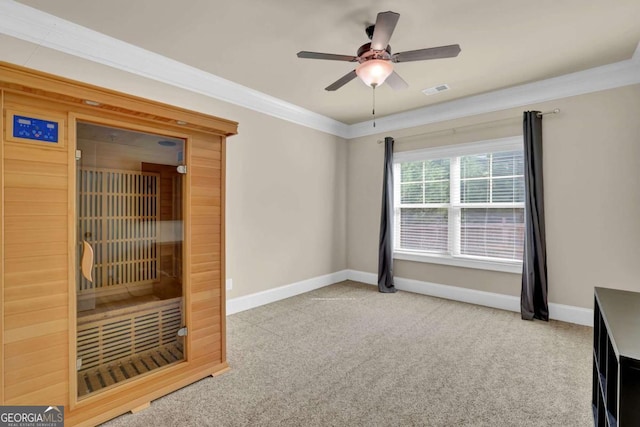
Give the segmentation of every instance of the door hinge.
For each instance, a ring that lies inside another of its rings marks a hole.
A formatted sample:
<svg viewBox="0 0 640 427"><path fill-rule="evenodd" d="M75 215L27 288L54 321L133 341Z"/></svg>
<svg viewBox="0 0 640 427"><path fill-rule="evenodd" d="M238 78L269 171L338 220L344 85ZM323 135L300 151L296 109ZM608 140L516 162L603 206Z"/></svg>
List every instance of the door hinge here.
<svg viewBox="0 0 640 427"><path fill-rule="evenodd" d="M177 172L181 174L186 174L187 172L187 166L185 165L181 165L177 166Z"/></svg>
<svg viewBox="0 0 640 427"><path fill-rule="evenodd" d="M187 327L182 327L184 328L179 329L177 333L178 336L187 336L188 332L188 331Z"/></svg>
<svg viewBox="0 0 640 427"><path fill-rule="evenodd" d="M76 161L81 159L82 157L82 151L80 150L75 150L75 157Z"/></svg>
<svg viewBox="0 0 640 427"><path fill-rule="evenodd" d="M80 358L79 357L76 361L76 367L77 371L81 371L80 370L82 367L82 359Z"/></svg>

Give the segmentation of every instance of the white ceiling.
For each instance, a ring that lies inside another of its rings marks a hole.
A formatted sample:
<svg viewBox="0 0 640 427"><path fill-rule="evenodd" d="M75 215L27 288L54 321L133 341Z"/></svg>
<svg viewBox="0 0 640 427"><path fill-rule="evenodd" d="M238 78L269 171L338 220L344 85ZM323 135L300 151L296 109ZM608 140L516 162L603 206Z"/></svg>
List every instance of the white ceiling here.
<svg viewBox="0 0 640 427"><path fill-rule="evenodd" d="M636 0L464 0L396 1L330 0L229 1L193 0L181 2L165 0L112 0L103 2L75 0L20 0L24 4L229 80L347 124L371 119L371 90L356 79L336 92L326 92L323 88L354 68L352 63L298 59L295 54L301 50L354 55L358 47L367 41L364 28L375 21L377 12L391 10L401 14L390 44L395 52L458 43L463 50L457 58L397 64L395 69L409 84L409 89L399 92L382 85L376 92L377 114L383 116L563 75L631 58L640 39L640 1ZM420 90L447 83L452 90L427 97Z"/></svg>

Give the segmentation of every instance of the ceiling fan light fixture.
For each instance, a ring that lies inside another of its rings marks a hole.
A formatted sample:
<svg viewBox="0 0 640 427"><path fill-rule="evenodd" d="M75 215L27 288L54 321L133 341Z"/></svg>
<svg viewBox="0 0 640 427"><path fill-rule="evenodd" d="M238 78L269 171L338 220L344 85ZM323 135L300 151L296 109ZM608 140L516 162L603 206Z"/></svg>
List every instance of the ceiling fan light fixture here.
<svg viewBox="0 0 640 427"><path fill-rule="evenodd" d="M382 84L393 71L393 66L391 62L387 60L377 59L370 59L358 65L356 69L356 74L367 86L376 87Z"/></svg>

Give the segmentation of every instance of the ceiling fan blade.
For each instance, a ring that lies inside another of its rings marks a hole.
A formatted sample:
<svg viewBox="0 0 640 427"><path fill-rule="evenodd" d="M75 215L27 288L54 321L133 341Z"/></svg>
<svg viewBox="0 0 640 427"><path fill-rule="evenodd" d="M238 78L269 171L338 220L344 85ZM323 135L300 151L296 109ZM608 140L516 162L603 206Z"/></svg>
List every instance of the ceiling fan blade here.
<svg viewBox="0 0 640 427"><path fill-rule="evenodd" d="M377 15L374 32L371 41L371 49L376 50L386 50L400 15L394 12L389 11L387 12L382 12Z"/></svg>
<svg viewBox="0 0 640 427"><path fill-rule="evenodd" d="M391 60L396 63L405 62L427 60L445 58L455 57L459 54L461 50L458 44L443 46L416 50L396 53L392 55Z"/></svg>
<svg viewBox="0 0 640 427"><path fill-rule="evenodd" d="M348 55L331 54L312 52L305 51L301 51L297 53L297 57L300 58L316 59L333 60L342 61L353 62L357 61L357 57Z"/></svg>
<svg viewBox="0 0 640 427"><path fill-rule="evenodd" d="M394 70L387 78L385 81L393 90L400 90L407 89L408 85L405 80L400 77Z"/></svg>
<svg viewBox="0 0 640 427"><path fill-rule="evenodd" d="M325 88L325 90L330 91L334 91L340 88L347 83L354 79L357 75L355 70L352 70L352 71L342 77L332 84Z"/></svg>

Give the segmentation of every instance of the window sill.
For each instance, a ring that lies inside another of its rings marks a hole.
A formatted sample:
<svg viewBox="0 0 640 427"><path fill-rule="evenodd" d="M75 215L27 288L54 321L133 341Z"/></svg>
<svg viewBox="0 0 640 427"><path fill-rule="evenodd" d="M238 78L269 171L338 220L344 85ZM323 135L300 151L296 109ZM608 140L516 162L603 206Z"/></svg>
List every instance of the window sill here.
<svg viewBox="0 0 640 427"><path fill-rule="evenodd" d="M522 274L522 262L516 261L500 261L486 260L481 258L465 257L454 257L446 255L428 255L423 253L419 253L407 251L394 251L393 255L394 259L454 266L459 267L497 271L518 274Z"/></svg>

